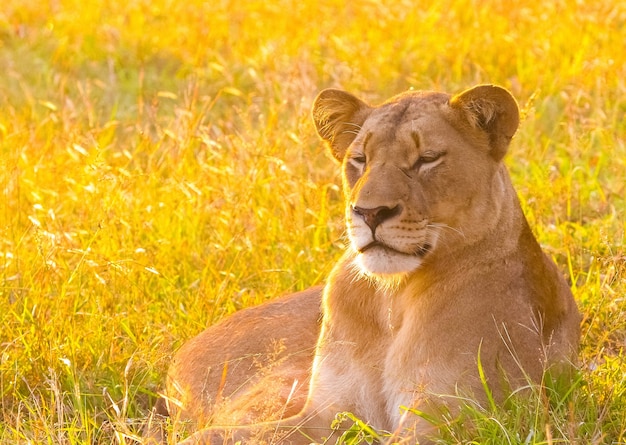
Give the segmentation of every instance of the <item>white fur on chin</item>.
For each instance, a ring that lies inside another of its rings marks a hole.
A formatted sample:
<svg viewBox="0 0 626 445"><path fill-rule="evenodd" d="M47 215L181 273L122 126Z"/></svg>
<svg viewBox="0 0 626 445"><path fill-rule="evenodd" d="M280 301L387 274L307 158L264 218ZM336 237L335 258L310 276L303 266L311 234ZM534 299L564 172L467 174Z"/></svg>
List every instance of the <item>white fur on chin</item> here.
<svg viewBox="0 0 626 445"><path fill-rule="evenodd" d="M380 247L374 247L363 253L357 253L354 263L354 268L358 271L360 275L365 276L378 286L389 290L398 288L404 281L407 276L419 268L423 264L423 259L418 256L404 254Z"/></svg>

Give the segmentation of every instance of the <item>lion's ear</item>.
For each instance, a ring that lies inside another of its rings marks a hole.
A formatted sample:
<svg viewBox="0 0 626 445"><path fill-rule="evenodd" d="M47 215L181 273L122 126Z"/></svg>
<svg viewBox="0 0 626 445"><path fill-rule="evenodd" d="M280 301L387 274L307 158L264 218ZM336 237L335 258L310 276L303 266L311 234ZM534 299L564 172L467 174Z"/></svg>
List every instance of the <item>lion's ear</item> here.
<svg viewBox="0 0 626 445"><path fill-rule="evenodd" d="M327 142L334 157L338 160L342 160L348 147L353 141L370 112L371 108L364 102L353 95L344 91L335 89L326 89L319 93L313 105L312 116L319 136Z"/></svg>
<svg viewBox="0 0 626 445"><path fill-rule="evenodd" d="M488 134L492 154L496 160L500 160L505 154L508 148L509 144L519 125L519 111L517 103L511 94L504 88L491 85L479 85L457 95L449 101L452 108L459 110L472 127L480 129Z"/></svg>

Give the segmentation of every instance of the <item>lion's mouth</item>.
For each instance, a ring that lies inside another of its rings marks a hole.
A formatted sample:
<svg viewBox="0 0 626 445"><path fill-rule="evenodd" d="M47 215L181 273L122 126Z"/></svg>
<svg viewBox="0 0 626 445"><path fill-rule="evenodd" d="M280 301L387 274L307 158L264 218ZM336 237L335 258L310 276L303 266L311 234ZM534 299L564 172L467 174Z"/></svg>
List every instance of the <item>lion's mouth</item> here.
<svg viewBox="0 0 626 445"><path fill-rule="evenodd" d="M426 243L423 245L419 246L412 252L405 252L397 250L389 246L378 241L372 241L372 242L361 248L357 250L362 254L371 249L376 248L380 248L384 250L403 255L408 255L412 256L423 257L431 251L432 247L430 244Z"/></svg>

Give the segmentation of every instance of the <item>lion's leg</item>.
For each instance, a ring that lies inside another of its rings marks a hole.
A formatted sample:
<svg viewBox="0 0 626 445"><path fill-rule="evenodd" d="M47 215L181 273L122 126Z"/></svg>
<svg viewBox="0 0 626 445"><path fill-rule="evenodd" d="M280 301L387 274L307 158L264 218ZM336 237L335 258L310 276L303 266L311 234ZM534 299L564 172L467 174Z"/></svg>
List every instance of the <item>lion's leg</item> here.
<svg viewBox="0 0 626 445"><path fill-rule="evenodd" d="M431 445L435 443L428 438L434 437L437 433L437 429L435 425L416 414L412 412L406 412L402 417L400 423L392 433L391 437L386 440L386 443L405 443L409 444L416 443L420 445Z"/></svg>
<svg viewBox="0 0 626 445"><path fill-rule="evenodd" d="M338 431L331 429L332 417L328 415L312 414L305 411L300 414L279 421L262 423L254 425L228 428L214 426L197 432L183 441L178 445L197 445L234 444L238 442L246 443L271 444L307 445L313 442L321 442Z"/></svg>

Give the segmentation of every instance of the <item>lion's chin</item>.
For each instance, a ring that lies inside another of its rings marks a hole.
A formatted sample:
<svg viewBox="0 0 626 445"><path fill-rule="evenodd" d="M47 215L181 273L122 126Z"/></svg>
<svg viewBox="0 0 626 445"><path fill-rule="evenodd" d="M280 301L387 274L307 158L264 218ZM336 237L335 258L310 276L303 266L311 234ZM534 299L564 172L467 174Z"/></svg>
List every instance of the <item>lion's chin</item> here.
<svg viewBox="0 0 626 445"><path fill-rule="evenodd" d="M393 276L405 276L417 270L423 264L423 255L413 255L407 254L381 246L374 246L360 252L358 252L356 259L357 266L367 275L387 279Z"/></svg>

